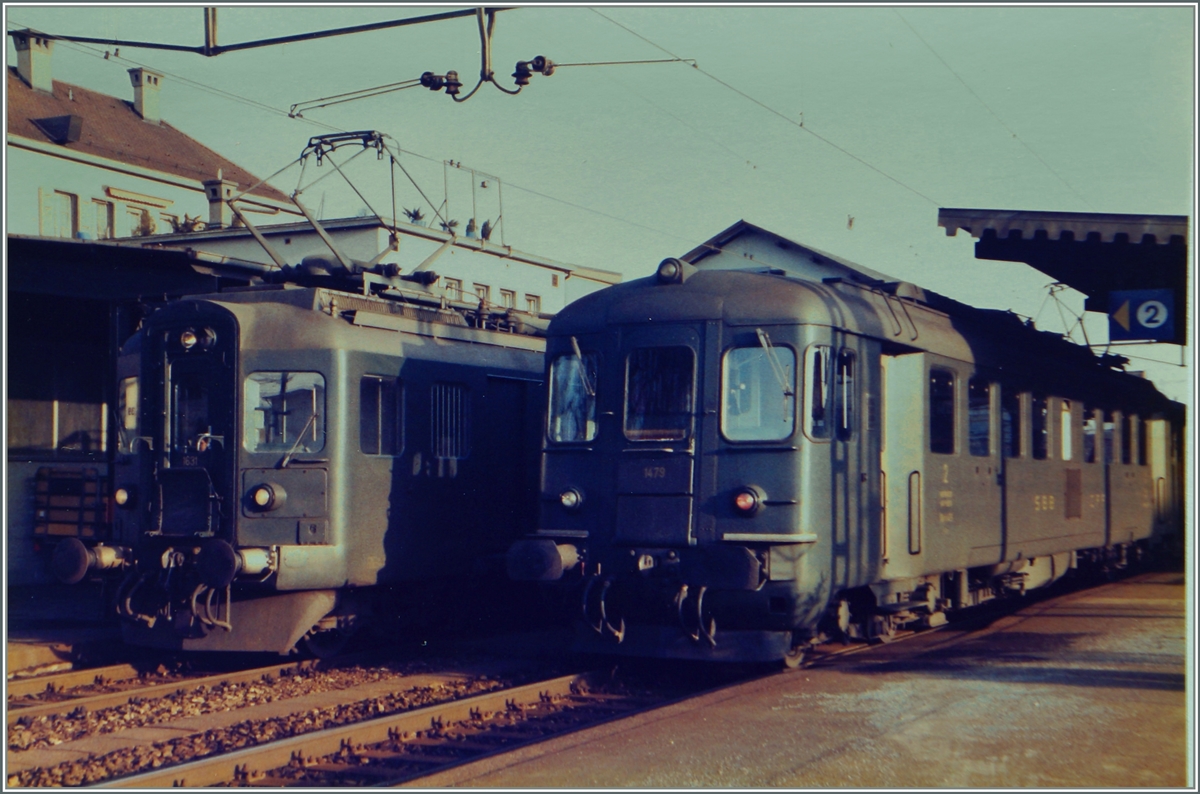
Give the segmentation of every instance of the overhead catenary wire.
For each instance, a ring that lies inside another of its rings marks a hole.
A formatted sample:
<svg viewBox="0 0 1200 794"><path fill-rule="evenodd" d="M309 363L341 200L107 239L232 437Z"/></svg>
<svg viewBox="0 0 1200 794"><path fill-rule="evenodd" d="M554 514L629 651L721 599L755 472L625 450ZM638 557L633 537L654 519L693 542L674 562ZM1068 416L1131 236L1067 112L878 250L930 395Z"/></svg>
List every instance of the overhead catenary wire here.
<svg viewBox="0 0 1200 794"><path fill-rule="evenodd" d="M710 141L738 159L756 169L757 165L710 134L702 129L697 127L687 120L667 110L663 106L626 84L610 77L609 79L621 86L622 89L636 96L676 122Z"/></svg>
<svg viewBox="0 0 1200 794"><path fill-rule="evenodd" d="M121 56L104 57L103 51L85 44L63 41L61 44L101 60L115 60L145 68L151 68L167 77L199 90L289 119L297 121L331 132L348 132L347 128L315 120L302 115L290 116L286 110L221 89ZM620 223L655 233L663 237L689 242L694 239L667 231L660 227L640 223L557 197L511 182L506 182L508 187L588 213ZM444 220L437 208L438 204L431 200L396 155L395 163L439 219ZM396 146L396 154L404 154L433 163L441 163L442 160ZM330 171L302 188L306 191L335 172ZM8 26L16 28L27 27L10 21ZM687 60L673 57L670 62ZM296 162L292 161L281 172Z"/></svg>
<svg viewBox="0 0 1200 794"><path fill-rule="evenodd" d="M61 40L61 44L101 60L114 60L155 70L174 80L199 90L285 118L294 119L331 132L346 132L345 128L298 115L293 116L286 110L153 67L120 55L106 58L103 49ZM616 65L647 62L654 63L686 62L711 79L836 148L841 148L812 131L808 126L802 126L743 92L699 68L693 60L679 57L618 22L597 11L599 15L626 31L672 56L670 59L657 59L645 61L613 62L583 62L576 64L554 64L560 66ZM659 226L643 224L511 182L506 182L508 187L606 219L654 233L663 237L692 243L694 238L670 232ZM434 203L400 161L398 154L402 153L433 163L439 163L443 161L408 149L397 147L393 156L395 166L399 167L427 204L441 218ZM933 200L883 172L849 152L844 153L927 200ZM294 164L294 160L281 170L258 182L251 190L267 182ZM306 191L335 172L328 172L300 189ZM10 21L9 28L24 27ZM378 213L364 200L368 207L378 218ZM326 98L336 98L343 95L334 95Z"/></svg>
<svg viewBox="0 0 1200 794"><path fill-rule="evenodd" d="M293 118L300 117L303 112L331 106L362 99L371 98L406 89L420 86L420 79L416 78L371 88L358 90L293 104L288 111L288 115Z"/></svg>
<svg viewBox="0 0 1200 794"><path fill-rule="evenodd" d="M813 131L811 127L797 121L701 68L693 62L692 67L701 74L792 125L814 137L864 166L935 206L942 206L939 202L835 143L831 140ZM677 60L684 60L671 51L621 23L602 13L594 7L589 9L596 14Z"/></svg>
<svg viewBox="0 0 1200 794"><path fill-rule="evenodd" d="M285 118L302 122L333 133L348 132L346 128L308 118L301 115L291 116L286 110L190 79L119 55L106 58L102 50L84 44L62 41L64 45L100 60L114 60L146 68L151 68L163 75L193 88ZM694 238L671 232L661 227L637 222L511 182L505 182L510 188L590 214L656 234L661 237L682 241L690 244L694 242ZM445 221L438 207L402 163L399 154L404 154L436 164L443 160L396 146L394 154L385 142L385 148L394 158L394 162L432 210L439 221ZM296 186L301 191L309 190L318 183L338 172L329 171L303 187ZM687 62L694 65L693 61L672 55L671 59L662 59L662 62ZM283 172L300 160L291 161L268 180ZM24 27L10 21L9 26Z"/></svg>
<svg viewBox="0 0 1200 794"><path fill-rule="evenodd" d="M958 73L907 20L898 10L892 9L896 15L913 34L956 79L1002 127L1032 155L1077 198L1092 209L1091 203L1081 194L1060 174L1052 167L992 109Z"/></svg>

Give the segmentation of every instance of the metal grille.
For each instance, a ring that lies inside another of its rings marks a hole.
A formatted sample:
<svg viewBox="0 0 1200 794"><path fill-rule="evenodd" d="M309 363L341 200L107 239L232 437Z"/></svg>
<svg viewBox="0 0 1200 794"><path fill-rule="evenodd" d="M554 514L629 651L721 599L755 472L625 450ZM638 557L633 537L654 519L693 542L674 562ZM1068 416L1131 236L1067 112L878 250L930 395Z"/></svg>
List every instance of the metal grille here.
<svg viewBox="0 0 1200 794"><path fill-rule="evenodd" d="M41 466L36 472L35 485L35 512L34 533L38 535L95 537L102 536L106 518L102 495L106 490L105 479L100 477L96 468L81 468L59 469Z"/></svg>
<svg viewBox="0 0 1200 794"><path fill-rule="evenodd" d="M431 393L432 413L432 430L431 447L436 458L443 459L462 459L468 456L469 420L469 396L466 388L460 385L448 384L433 384Z"/></svg>
<svg viewBox="0 0 1200 794"><path fill-rule="evenodd" d="M468 322L457 312L411 306L392 301L387 302L350 295L338 294L336 298L337 311L359 311L373 314L399 316L418 321L468 327Z"/></svg>

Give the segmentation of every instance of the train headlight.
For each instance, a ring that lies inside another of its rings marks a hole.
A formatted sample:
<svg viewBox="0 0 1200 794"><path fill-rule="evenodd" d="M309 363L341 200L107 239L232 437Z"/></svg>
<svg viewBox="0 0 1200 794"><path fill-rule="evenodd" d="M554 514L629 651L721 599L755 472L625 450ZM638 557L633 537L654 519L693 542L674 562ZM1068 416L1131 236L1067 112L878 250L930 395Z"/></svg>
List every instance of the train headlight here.
<svg viewBox="0 0 1200 794"><path fill-rule="evenodd" d="M574 488L568 488L559 493L559 500L564 509L570 511L574 511L579 509L584 501L582 493L578 490Z"/></svg>
<svg viewBox="0 0 1200 794"><path fill-rule="evenodd" d="M179 341L180 346L186 351L191 351L197 348L204 349L210 349L215 345L217 336L215 332L212 328L206 327L199 330L191 328L186 329L180 334Z"/></svg>
<svg viewBox="0 0 1200 794"><path fill-rule="evenodd" d="M733 500L733 505L736 513L740 515L748 517L756 514L762 502L762 496L757 489L750 487L746 487L735 492Z"/></svg>
<svg viewBox="0 0 1200 794"><path fill-rule="evenodd" d="M251 489L248 495L249 501L253 508L260 511L268 511L276 509L282 506L286 499L286 493L282 487L275 483L263 483Z"/></svg>
<svg viewBox="0 0 1200 794"><path fill-rule="evenodd" d="M662 261L658 267L656 273L657 280L661 284L676 284L681 283L690 275L695 272L695 267L675 258L667 258Z"/></svg>
<svg viewBox="0 0 1200 794"><path fill-rule="evenodd" d="M136 504L135 492L132 486L117 488L113 494L113 502L118 506L124 508L131 508Z"/></svg>

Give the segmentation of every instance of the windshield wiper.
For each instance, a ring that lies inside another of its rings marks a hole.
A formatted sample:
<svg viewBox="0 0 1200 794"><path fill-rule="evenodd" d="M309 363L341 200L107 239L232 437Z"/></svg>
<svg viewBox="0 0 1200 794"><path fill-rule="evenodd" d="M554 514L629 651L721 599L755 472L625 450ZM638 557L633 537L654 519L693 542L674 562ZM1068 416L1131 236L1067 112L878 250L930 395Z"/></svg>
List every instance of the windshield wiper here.
<svg viewBox="0 0 1200 794"><path fill-rule="evenodd" d="M786 371L779 360L768 335L762 328L756 328L756 333L760 344L766 353L768 361L783 391L784 397L794 397L794 392L787 380Z"/></svg>
<svg viewBox="0 0 1200 794"><path fill-rule="evenodd" d="M289 464L310 426L314 425L317 415L314 411L309 417L294 443L282 460L279 467L286 468Z"/></svg>
<svg viewBox="0 0 1200 794"><path fill-rule="evenodd" d="M570 339L575 356L579 362L580 366L580 374L583 387L586 394L590 397L595 397L595 390L588 377L586 364L577 341L576 337L572 336Z"/></svg>

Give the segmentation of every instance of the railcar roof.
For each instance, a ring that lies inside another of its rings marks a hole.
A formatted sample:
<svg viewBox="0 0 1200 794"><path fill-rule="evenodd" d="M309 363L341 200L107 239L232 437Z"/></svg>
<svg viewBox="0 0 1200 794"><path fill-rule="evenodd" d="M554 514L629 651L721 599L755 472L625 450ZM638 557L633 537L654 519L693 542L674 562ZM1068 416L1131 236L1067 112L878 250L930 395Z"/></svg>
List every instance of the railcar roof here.
<svg viewBox="0 0 1200 794"><path fill-rule="evenodd" d="M753 270L708 270L691 273L682 284L660 284L656 276L635 280L583 297L559 313L549 326L550 337L601 333L613 326L659 322L693 322L718 321L734 326L798 324L834 327L882 341L887 352L925 351L997 371L1021 386L1085 400L1090 394L1165 408L1167 402L1150 381L1112 369L1111 362L1057 334L1036 330L1010 312L980 309L937 296L920 300L890 285L831 277L821 281L808 280L767 268Z"/></svg>
<svg viewBox="0 0 1200 794"><path fill-rule="evenodd" d="M338 317L345 321L345 325L394 331L447 340L464 341L535 351L544 350L545 325L537 324L534 317L518 312L506 319L502 330L492 326L476 327L455 307L438 306L436 302L419 303L368 296L320 287L295 287L288 285L268 285L231 290L177 301L167 307L204 302L222 305L238 314L244 323L249 306L292 307L325 317ZM305 344L320 345L315 338Z"/></svg>

